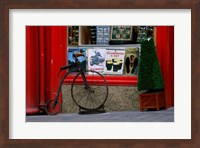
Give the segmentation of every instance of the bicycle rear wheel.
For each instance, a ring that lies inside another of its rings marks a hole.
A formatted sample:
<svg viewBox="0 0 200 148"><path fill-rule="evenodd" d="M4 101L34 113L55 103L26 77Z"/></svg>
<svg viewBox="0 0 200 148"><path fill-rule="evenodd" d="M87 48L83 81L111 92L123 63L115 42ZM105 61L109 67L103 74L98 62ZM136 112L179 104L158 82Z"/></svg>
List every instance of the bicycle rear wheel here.
<svg viewBox="0 0 200 148"><path fill-rule="evenodd" d="M96 110L102 108L107 99L108 95L108 86L106 80L103 75L102 75L98 72L90 70L87 70L83 73L85 74L87 83L89 87L88 88L86 87L85 86L81 73L78 73L75 77L72 83L71 90L71 95L74 102L74 103L82 109L85 110Z"/></svg>
<svg viewBox="0 0 200 148"><path fill-rule="evenodd" d="M45 110L48 115L55 115L59 113L61 109L61 105L59 101L57 101L55 106L53 109L54 101L55 100L48 100L45 106Z"/></svg>

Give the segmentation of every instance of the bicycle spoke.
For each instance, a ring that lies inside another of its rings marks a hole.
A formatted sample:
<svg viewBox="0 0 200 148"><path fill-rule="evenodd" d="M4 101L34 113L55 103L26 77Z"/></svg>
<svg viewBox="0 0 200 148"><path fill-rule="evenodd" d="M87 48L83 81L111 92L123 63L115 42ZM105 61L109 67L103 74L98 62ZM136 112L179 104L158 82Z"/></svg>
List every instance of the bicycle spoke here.
<svg viewBox="0 0 200 148"><path fill-rule="evenodd" d="M96 97L100 95L99 94L98 92L97 94L95 90L90 96L93 102L93 103L97 104L101 104L102 103L98 97Z"/></svg>
<svg viewBox="0 0 200 148"><path fill-rule="evenodd" d="M93 106L92 108L94 108L93 99L92 98L90 94L90 97L91 101L90 102L91 106Z"/></svg>
<svg viewBox="0 0 200 148"><path fill-rule="evenodd" d="M93 102L96 102L96 104L100 104L103 103L98 100L100 99L96 99L94 100L93 98Z"/></svg>
<svg viewBox="0 0 200 148"><path fill-rule="evenodd" d="M88 102L90 94L88 91L88 94L86 98L86 102L85 107L87 107Z"/></svg>

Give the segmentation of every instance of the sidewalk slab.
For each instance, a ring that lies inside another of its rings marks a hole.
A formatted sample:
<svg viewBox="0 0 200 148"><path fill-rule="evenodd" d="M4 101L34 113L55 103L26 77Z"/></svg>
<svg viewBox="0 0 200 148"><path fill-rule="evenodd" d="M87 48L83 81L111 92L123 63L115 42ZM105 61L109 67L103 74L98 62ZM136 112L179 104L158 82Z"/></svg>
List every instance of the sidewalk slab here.
<svg viewBox="0 0 200 148"><path fill-rule="evenodd" d="M136 111L128 111L114 112L110 112L95 114L85 114L81 115L77 113L61 113L53 116L47 115L38 115L26 116L26 122L174 122L174 107L164 110L156 111L142 111L144 112Z"/></svg>

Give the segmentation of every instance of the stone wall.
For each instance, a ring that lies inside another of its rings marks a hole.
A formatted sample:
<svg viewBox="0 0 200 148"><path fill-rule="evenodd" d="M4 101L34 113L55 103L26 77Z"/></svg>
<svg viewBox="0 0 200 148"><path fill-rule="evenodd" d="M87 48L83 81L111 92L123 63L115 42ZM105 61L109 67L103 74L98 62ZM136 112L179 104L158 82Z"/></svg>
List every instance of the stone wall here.
<svg viewBox="0 0 200 148"><path fill-rule="evenodd" d="M108 98L105 104L105 108L106 112L119 111L126 111L135 110L139 110L139 92L137 89L137 87L129 86L109 86L109 91ZM79 112L79 110L77 106L74 103L71 97L71 86L69 85L63 85L62 90L63 103L62 108L62 112L67 113L75 113Z"/></svg>

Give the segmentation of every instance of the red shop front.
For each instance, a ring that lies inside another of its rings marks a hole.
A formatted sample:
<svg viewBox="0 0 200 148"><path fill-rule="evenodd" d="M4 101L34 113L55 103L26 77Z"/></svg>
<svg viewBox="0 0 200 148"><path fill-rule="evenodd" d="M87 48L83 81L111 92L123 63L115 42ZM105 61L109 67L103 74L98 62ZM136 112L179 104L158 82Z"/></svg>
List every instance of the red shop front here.
<svg viewBox="0 0 200 148"><path fill-rule="evenodd" d="M59 82L57 78L57 72L59 71L60 67L66 65L67 41L67 27L63 26L27 26L26 29L26 114L38 114L43 112L45 104L49 99L54 99L57 89ZM157 26L156 29L156 48L165 84L165 95L166 109L174 105L174 27L170 26ZM122 86L137 86L137 77L131 76L117 76L113 77L111 76L106 76L109 85ZM62 102L62 95L60 95L59 101Z"/></svg>

